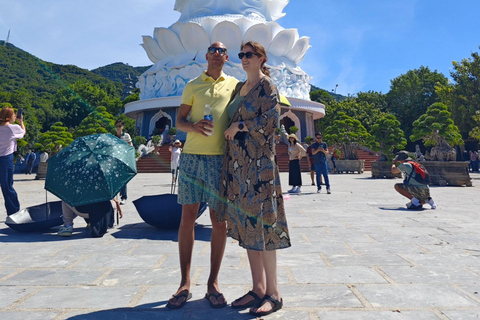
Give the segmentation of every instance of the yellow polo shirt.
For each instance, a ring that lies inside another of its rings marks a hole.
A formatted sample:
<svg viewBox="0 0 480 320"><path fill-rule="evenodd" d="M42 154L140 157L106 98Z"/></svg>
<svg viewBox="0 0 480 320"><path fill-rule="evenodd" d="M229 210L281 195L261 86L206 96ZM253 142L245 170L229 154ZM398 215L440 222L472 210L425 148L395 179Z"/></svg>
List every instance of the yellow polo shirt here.
<svg viewBox="0 0 480 320"><path fill-rule="evenodd" d="M190 122L196 122L204 118L204 108L206 104L210 104L213 117L214 133L210 136L206 137L200 134L192 132L188 132L185 144L183 149L183 153L204 155L223 155L224 139L224 131L228 128L229 119L226 107L229 100L238 80L223 73L216 81L205 73L188 83L183 92L181 103L192 106L190 114Z"/></svg>

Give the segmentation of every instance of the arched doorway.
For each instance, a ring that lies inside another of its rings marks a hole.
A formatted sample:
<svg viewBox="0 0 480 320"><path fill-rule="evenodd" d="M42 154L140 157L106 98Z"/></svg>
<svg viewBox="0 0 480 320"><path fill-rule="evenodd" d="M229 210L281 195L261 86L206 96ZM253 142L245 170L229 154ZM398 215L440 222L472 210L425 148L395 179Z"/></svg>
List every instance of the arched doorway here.
<svg viewBox="0 0 480 320"><path fill-rule="evenodd" d="M289 128L292 126L296 126L298 128L298 132L296 134L299 139L302 140L302 129L301 127L299 118L290 110L288 110L288 111L281 115L280 118L280 125L284 125L285 129L289 134L290 132Z"/></svg>
<svg viewBox="0 0 480 320"><path fill-rule="evenodd" d="M157 135L162 135L167 127L170 128L172 127L172 118L166 113L161 110L158 113L153 116L150 122L149 129L149 136L150 134Z"/></svg>
<svg viewBox="0 0 480 320"><path fill-rule="evenodd" d="M294 126L295 125L294 121L289 118L290 117L285 117L280 121L280 125L283 125L285 128L288 134L290 134L290 127Z"/></svg>

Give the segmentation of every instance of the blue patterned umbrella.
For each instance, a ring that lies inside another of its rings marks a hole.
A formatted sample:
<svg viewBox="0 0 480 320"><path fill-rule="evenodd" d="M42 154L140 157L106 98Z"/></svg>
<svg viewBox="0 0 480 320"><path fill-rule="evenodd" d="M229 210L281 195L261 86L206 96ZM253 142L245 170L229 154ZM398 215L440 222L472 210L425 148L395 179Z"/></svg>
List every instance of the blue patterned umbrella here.
<svg viewBox="0 0 480 320"><path fill-rule="evenodd" d="M120 191L122 187L136 175L135 149L120 139L110 134L96 134L78 138L48 161L48 166L45 189L52 193L72 206L76 206L110 200Z"/></svg>

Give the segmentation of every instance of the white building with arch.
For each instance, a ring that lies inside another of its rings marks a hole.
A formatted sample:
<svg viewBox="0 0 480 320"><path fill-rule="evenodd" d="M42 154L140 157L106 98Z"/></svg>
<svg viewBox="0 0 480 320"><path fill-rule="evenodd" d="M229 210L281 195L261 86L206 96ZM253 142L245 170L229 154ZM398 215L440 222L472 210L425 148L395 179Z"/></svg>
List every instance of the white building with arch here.
<svg viewBox="0 0 480 320"><path fill-rule="evenodd" d="M298 66L310 46L308 37L300 37L296 29L284 29L276 21L285 15L283 10L290 0L211 0L207 1L185 0L176 0L174 9L181 13L179 20L168 28L163 27L155 28L153 36L143 36L143 46L149 58L155 64L140 76L136 85L140 90L140 100L125 105L125 113L136 120L136 131L147 138L155 129L158 134L166 122L175 127L182 92L187 82L200 75L207 67L205 56L208 46L215 41L222 41L231 52L239 51L241 42L251 40L259 42L266 48L268 59L267 65L281 95L287 97L291 106L282 105L281 122L287 130L292 124L300 128L297 134L302 140L307 136L314 136L314 121L326 115L324 105L310 100L310 77ZM242 81L246 79L246 75L241 66L241 62L236 55L231 53L229 61L224 65L224 72ZM185 139L185 133L179 131L176 138Z"/></svg>

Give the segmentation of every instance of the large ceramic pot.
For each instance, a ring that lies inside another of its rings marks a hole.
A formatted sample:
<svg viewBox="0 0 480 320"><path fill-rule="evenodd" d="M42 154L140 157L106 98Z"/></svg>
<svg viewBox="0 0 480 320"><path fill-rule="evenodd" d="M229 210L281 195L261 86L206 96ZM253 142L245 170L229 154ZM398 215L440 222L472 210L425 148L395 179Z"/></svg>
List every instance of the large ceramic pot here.
<svg viewBox="0 0 480 320"><path fill-rule="evenodd" d="M41 179L45 179L47 174L48 164L48 162L39 162L37 173L35 179L37 180Z"/></svg>
<svg viewBox="0 0 480 320"><path fill-rule="evenodd" d="M364 166L365 160L337 160L335 161L336 167L336 172L339 173L352 173L356 172L360 174L364 172Z"/></svg>
<svg viewBox="0 0 480 320"><path fill-rule="evenodd" d="M372 161L371 164L371 168L372 178L378 178L382 179L385 178L389 179L396 178L402 178L402 174L401 173L395 174L391 172L391 164L385 161Z"/></svg>
<svg viewBox="0 0 480 320"><path fill-rule="evenodd" d="M422 161L418 163L420 163L426 168L430 175L432 185L447 186L445 185L456 186L472 186L472 182L469 175L468 166L468 162L452 161Z"/></svg>

